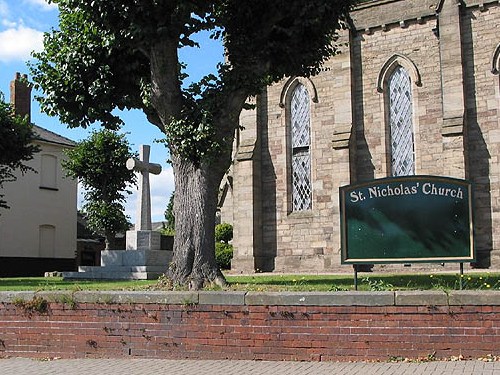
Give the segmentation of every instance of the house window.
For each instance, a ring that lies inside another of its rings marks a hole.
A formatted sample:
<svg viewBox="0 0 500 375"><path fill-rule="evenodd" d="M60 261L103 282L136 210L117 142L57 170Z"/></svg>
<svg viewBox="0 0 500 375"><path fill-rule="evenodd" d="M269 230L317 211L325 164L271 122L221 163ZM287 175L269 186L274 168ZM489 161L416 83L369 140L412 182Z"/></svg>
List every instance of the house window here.
<svg viewBox="0 0 500 375"><path fill-rule="evenodd" d="M291 153L292 211L299 211L310 210L312 206L311 162L310 137L310 97L307 88L302 84L298 84L295 88L292 93L290 104Z"/></svg>
<svg viewBox="0 0 500 375"><path fill-rule="evenodd" d="M411 85L411 80L407 71L399 65L391 74L388 81L389 118L391 171L392 176L403 176L415 174L415 154L413 124L413 111Z"/></svg>
<svg viewBox="0 0 500 375"><path fill-rule="evenodd" d="M45 154L41 156L40 188L45 189L53 190L57 190L57 157L52 155Z"/></svg>
<svg viewBox="0 0 500 375"><path fill-rule="evenodd" d="M49 225L41 225L39 228L39 256L42 258L53 258L55 255L55 246L56 230L55 226Z"/></svg>

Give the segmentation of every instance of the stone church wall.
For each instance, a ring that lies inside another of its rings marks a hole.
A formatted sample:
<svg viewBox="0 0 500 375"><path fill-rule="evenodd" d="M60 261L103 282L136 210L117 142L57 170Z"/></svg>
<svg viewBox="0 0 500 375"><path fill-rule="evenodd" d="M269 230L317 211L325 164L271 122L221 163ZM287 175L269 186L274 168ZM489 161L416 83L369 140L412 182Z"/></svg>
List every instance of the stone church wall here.
<svg viewBox="0 0 500 375"><path fill-rule="evenodd" d="M500 5L495 2L485 6L468 8L462 17L465 62L464 67L466 98L467 141L466 146L467 152L466 177L474 182L475 206L475 231L476 247L480 255L491 252L491 256L486 258L484 266L492 265L496 268L500 268L500 162L499 158L500 152L500 76L492 73L493 56L496 48L500 47Z"/></svg>
<svg viewBox="0 0 500 375"><path fill-rule="evenodd" d="M237 271L330 271L340 269L339 186L391 175L386 79L394 66L400 65L408 71L411 81L416 174L446 176L470 179L474 185L475 226L476 246L479 256L477 266L500 266L500 230L496 230L500 219L500 164L498 160L500 141L500 77L492 73L493 56L500 43L500 4L496 1L468 1L460 5L454 0L376 0L366 2L352 13L353 27L341 34L340 43L348 42L340 54L326 62L324 72L312 78L291 78L270 87L256 99L257 110L244 113L232 174L232 215L235 231L233 268ZM290 94L297 83L304 84L310 95L312 210L292 212L291 197L289 107Z"/></svg>

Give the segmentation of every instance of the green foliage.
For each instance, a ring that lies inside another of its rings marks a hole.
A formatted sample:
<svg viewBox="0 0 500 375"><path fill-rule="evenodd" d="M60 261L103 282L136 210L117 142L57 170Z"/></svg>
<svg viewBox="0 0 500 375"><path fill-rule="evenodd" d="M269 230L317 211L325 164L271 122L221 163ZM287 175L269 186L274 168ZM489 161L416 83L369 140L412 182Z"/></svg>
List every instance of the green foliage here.
<svg viewBox="0 0 500 375"><path fill-rule="evenodd" d="M166 225L164 229L165 231L169 231L169 233L175 233L175 221L174 206L175 190L171 195L169 199L165 213L165 218L167 222Z"/></svg>
<svg viewBox="0 0 500 375"><path fill-rule="evenodd" d="M20 298L15 299L12 301L15 306L24 310L25 314L31 316L35 312L42 314L47 314L49 306L48 301L43 298L39 296L35 296L32 300L26 301Z"/></svg>
<svg viewBox="0 0 500 375"><path fill-rule="evenodd" d="M175 236L175 229L171 228L168 227L164 225L163 228L162 228L159 230L162 235L167 236Z"/></svg>
<svg viewBox="0 0 500 375"><path fill-rule="evenodd" d="M218 16L224 28L223 34L229 61L239 74L243 74L241 80L257 86L267 83L276 82L287 76L308 76L320 73L324 60L338 52L335 43L338 37L337 31L346 27L346 16L353 1L330 1L314 0L305 2L301 1L275 1L271 2L263 0L244 2L235 0L226 2L219 12ZM256 74L257 64L267 63L264 75Z"/></svg>
<svg viewBox="0 0 500 375"><path fill-rule="evenodd" d="M104 130L92 132L89 138L78 143L76 147L66 152L68 160L62 162L68 176L78 179L85 189L84 197L86 201L82 208L86 216L88 227L95 232L107 236L114 236L115 232L128 230L129 225L124 212L125 194L129 194L128 185L136 183L136 177L133 171L127 169L126 160L137 155L130 151L130 146L124 135L120 135L113 131L104 129Z"/></svg>
<svg viewBox="0 0 500 375"><path fill-rule="evenodd" d="M217 137L213 119L208 111L200 111L193 110L188 112L183 110L185 117L180 119L175 119L165 124L165 131L168 136L166 142L170 149L175 150L175 154L182 155L185 159L193 161L198 164L204 159L208 160L213 158L218 155L226 143Z"/></svg>
<svg viewBox="0 0 500 375"><path fill-rule="evenodd" d="M54 0L60 9L59 28L44 35L44 51L34 54L36 60L31 66L31 72L37 88L41 88L46 96L38 98L45 113L57 116L71 127L87 126L97 121L110 128L117 128L123 122L113 113L114 109L135 108L143 110L151 121L167 134L166 142L172 153L196 163L206 159L214 159L231 146L234 130L239 126L238 117L247 97L257 94L262 88L287 76L307 76L320 73L323 62L338 51L337 31L347 26L349 10L355 0L268 1L254 0L153 2L144 0L97 0L93 1L67 0ZM192 36L202 31L210 31L213 39L223 40L228 59L217 70L186 88L182 86L184 64L178 60L178 47L198 47Z"/></svg>
<svg viewBox="0 0 500 375"><path fill-rule="evenodd" d="M142 98L143 77L147 74L147 62L144 56L137 50L128 49L120 43L112 32L99 27L88 18L88 14L74 6L70 7L67 1L53 1L59 5L59 29L44 35L44 51L33 55L38 60L29 66L37 89L42 88L46 96L37 98L40 102L42 111L51 116L58 116L60 121L72 127L86 127L98 121L108 128L116 129L123 124L122 120L112 113L113 109L141 108Z"/></svg>
<svg viewBox="0 0 500 375"><path fill-rule="evenodd" d="M394 290L394 285L386 281L380 279L378 280L373 280L368 277L362 279L362 281L368 285L370 291L390 291Z"/></svg>
<svg viewBox="0 0 500 375"><path fill-rule="evenodd" d="M215 226L215 237L216 241L215 248L215 256L217 264L221 269L231 269L231 260L233 257L233 245L228 243L233 239L233 228L231 224L226 223L222 223Z"/></svg>
<svg viewBox="0 0 500 375"><path fill-rule="evenodd" d="M100 131L93 131L88 138L78 143L76 147L67 151L68 160L63 163L68 176L79 179L86 190L89 190L89 197L93 200L116 201L124 201L124 192L131 193L127 190L127 186L131 183L135 183L135 173L126 167L126 162L129 158L138 156L131 152L129 144L124 134L119 134L110 130L102 130Z"/></svg>
<svg viewBox="0 0 500 375"><path fill-rule="evenodd" d="M225 243L221 242L216 242L215 247L215 256L217 264L221 269L230 269L231 267L231 260L233 257L233 246L230 244Z"/></svg>
<svg viewBox="0 0 500 375"><path fill-rule="evenodd" d="M29 171L35 170L24 163L33 158L33 154L39 151L39 147L31 143L34 139L33 127L26 119L15 115L10 105L4 102L2 93L0 91L0 190L5 182L12 182L16 180L15 171L18 170L23 174ZM6 201L2 199L3 195L0 194L0 208L9 208Z"/></svg>
<svg viewBox="0 0 500 375"><path fill-rule="evenodd" d="M451 278L446 275L432 274L428 278L428 279L432 289L448 291L446 290L455 290L460 289L460 284L462 284L462 289L469 290L500 290L500 279L489 274L480 274L458 275Z"/></svg>
<svg viewBox="0 0 500 375"><path fill-rule="evenodd" d="M73 295L64 294L63 293L57 301L63 304L67 305L71 308L70 309L74 310L78 307L78 303L76 301Z"/></svg>
<svg viewBox="0 0 500 375"><path fill-rule="evenodd" d="M130 225L128 219L124 213L124 207L122 203L118 202L108 202L102 200L98 201L88 201L83 204L82 209L84 213L88 227L93 231L98 234L104 235L108 234L113 237L117 232L129 230Z"/></svg>
<svg viewBox="0 0 500 375"><path fill-rule="evenodd" d="M226 223L222 223L215 226L215 237L216 241L220 242L229 243L233 238L233 226L230 224Z"/></svg>

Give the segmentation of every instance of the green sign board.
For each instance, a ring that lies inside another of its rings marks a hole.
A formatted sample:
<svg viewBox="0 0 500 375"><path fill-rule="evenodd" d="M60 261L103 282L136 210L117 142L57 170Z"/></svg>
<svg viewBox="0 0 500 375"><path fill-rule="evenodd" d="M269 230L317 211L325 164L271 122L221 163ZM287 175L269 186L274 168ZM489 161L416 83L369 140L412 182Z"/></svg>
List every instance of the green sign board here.
<svg viewBox="0 0 500 375"><path fill-rule="evenodd" d="M440 262L465 262L474 260L471 184L464 180L431 176L408 176L375 180L363 183L341 187L340 194L342 245L342 264Z"/></svg>

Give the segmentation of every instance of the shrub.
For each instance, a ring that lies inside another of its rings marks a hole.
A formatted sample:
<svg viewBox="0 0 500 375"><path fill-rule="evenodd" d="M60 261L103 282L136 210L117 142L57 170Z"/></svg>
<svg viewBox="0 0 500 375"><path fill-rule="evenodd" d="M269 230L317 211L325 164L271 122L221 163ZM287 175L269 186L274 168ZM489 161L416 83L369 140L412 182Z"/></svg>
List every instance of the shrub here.
<svg viewBox="0 0 500 375"><path fill-rule="evenodd" d="M174 208L174 204L175 190L171 195L164 215L167 222L165 227L165 224L164 227L165 228L173 233L175 233L175 221Z"/></svg>
<svg viewBox="0 0 500 375"><path fill-rule="evenodd" d="M215 226L215 238L217 242L223 242L227 244L228 243L233 239L233 228L231 224L226 223L222 223Z"/></svg>
<svg viewBox="0 0 500 375"><path fill-rule="evenodd" d="M231 260L233 256L233 246L229 244L221 242L216 242L215 247L215 254L217 265L222 269L230 269L231 265Z"/></svg>
<svg viewBox="0 0 500 375"><path fill-rule="evenodd" d="M159 230L162 235L167 236L175 236L175 229L172 227L170 227L164 223L162 223L162 228Z"/></svg>

